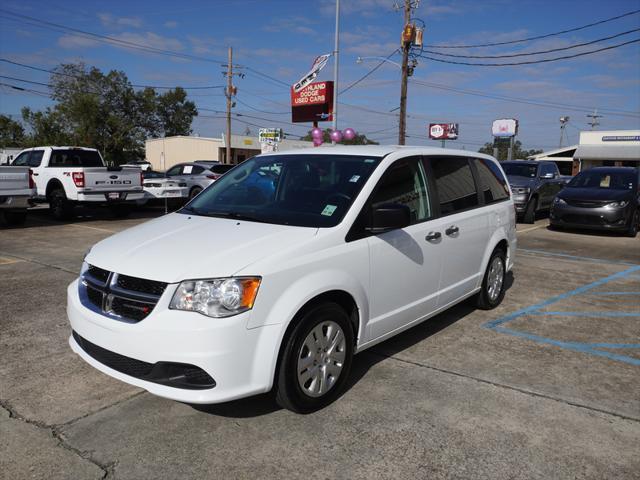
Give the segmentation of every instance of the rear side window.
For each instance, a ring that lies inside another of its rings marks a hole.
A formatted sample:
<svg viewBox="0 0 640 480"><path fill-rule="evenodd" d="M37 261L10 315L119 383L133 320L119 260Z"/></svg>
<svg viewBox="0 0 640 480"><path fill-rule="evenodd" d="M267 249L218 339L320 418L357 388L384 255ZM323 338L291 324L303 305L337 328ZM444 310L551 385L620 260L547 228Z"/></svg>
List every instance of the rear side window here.
<svg viewBox="0 0 640 480"><path fill-rule="evenodd" d="M556 172L556 170L554 166L549 164L542 164L541 167L540 173L541 175L550 174L555 174Z"/></svg>
<svg viewBox="0 0 640 480"><path fill-rule="evenodd" d="M463 157L431 157L427 158L434 176L441 215L447 215L472 208L478 206L478 197L472 171L468 159Z"/></svg>
<svg viewBox="0 0 640 480"><path fill-rule="evenodd" d="M400 161L390 167L381 178L371 200L371 207L375 208L387 204L400 204L408 206L410 210L412 224L423 221L431 217L431 210L429 205L425 178L420 164L417 159L409 159Z"/></svg>
<svg viewBox="0 0 640 480"><path fill-rule="evenodd" d="M214 165L209 169L213 172L217 174L223 174L231 169L236 165L220 164L218 165Z"/></svg>
<svg viewBox="0 0 640 480"><path fill-rule="evenodd" d="M31 152L31 155L28 161L28 165L35 168L40 166L43 157L44 151L42 150L35 150Z"/></svg>
<svg viewBox="0 0 640 480"><path fill-rule="evenodd" d="M485 204L495 203L509 198L509 192L506 180L499 168L494 162L484 159L473 159L478 175L480 192L484 200Z"/></svg>
<svg viewBox="0 0 640 480"><path fill-rule="evenodd" d="M74 149L67 149L63 150L52 150L51 157L49 163L49 167L100 167L104 166L102 160L97 151Z"/></svg>

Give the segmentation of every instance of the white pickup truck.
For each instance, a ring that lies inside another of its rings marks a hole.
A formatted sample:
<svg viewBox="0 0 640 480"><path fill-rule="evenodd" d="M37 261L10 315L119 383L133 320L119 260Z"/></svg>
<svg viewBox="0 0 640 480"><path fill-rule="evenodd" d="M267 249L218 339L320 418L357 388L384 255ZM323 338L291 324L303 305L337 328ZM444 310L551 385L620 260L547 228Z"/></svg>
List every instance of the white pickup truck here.
<svg viewBox="0 0 640 480"><path fill-rule="evenodd" d="M35 185L29 167L8 167L4 166L0 168L0 215L8 225L18 225L24 223L30 203L35 194Z"/></svg>
<svg viewBox="0 0 640 480"><path fill-rule="evenodd" d="M23 150L13 161L13 166L29 166L32 170L37 190L36 195L37 200L48 202L54 217L61 220L70 218L73 214L74 206L81 204L108 205L116 215L125 216L136 202L144 198L142 172L138 167L107 167L98 151L91 148L47 146Z"/></svg>

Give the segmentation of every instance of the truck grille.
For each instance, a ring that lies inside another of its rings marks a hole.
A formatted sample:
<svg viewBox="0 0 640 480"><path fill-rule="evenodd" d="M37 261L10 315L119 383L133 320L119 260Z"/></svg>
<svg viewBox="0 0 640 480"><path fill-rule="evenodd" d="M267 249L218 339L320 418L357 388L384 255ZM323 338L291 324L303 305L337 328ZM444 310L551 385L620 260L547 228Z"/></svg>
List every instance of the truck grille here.
<svg viewBox="0 0 640 480"><path fill-rule="evenodd" d="M610 202L593 201L583 200L565 200L569 205L577 207L586 208L597 208L601 207Z"/></svg>
<svg viewBox="0 0 640 480"><path fill-rule="evenodd" d="M90 264L82 276L79 287L80 299L85 306L106 316L131 323L136 323L144 319L151 313L167 286L167 283L123 275L100 268Z"/></svg>

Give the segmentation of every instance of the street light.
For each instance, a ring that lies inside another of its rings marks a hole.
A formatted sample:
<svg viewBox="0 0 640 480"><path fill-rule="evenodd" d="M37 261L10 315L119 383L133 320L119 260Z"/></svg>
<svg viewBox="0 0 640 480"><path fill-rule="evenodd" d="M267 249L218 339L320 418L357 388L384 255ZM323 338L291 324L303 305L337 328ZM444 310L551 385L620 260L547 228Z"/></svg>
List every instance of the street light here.
<svg viewBox="0 0 640 480"><path fill-rule="evenodd" d="M398 63L388 59L384 57L373 56L359 57L361 56L357 57L356 63L361 64L365 60L373 59L382 61L390 63L400 68L402 68L402 66Z"/></svg>

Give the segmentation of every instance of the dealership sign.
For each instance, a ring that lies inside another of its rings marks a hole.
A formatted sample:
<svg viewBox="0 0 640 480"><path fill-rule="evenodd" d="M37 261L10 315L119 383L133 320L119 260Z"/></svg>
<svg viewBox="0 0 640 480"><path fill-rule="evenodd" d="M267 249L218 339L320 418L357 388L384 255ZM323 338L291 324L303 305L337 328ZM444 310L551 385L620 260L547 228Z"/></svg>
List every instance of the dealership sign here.
<svg viewBox="0 0 640 480"><path fill-rule="evenodd" d="M292 86L293 90L297 93L299 92L312 82L318 75L321 69L326 65L331 54L325 54L317 57L314 61L310 71L297 82Z"/></svg>
<svg viewBox="0 0 640 480"><path fill-rule="evenodd" d="M429 124L428 134L430 139L437 140L454 140L458 138L459 128L458 123L438 123L436 124Z"/></svg>
<svg viewBox="0 0 640 480"><path fill-rule="evenodd" d="M283 136L283 130L280 128L259 128L259 143L267 143L272 142L277 143L281 141Z"/></svg>
<svg viewBox="0 0 640 480"><path fill-rule="evenodd" d="M319 82L311 83L298 92L292 87L291 92L292 122L313 122L326 120L331 121L333 110L333 101L334 85L332 81Z"/></svg>
<svg viewBox="0 0 640 480"><path fill-rule="evenodd" d="M492 136L500 138L506 138L516 136L518 132L518 120L514 119L499 119L493 121L492 128Z"/></svg>

